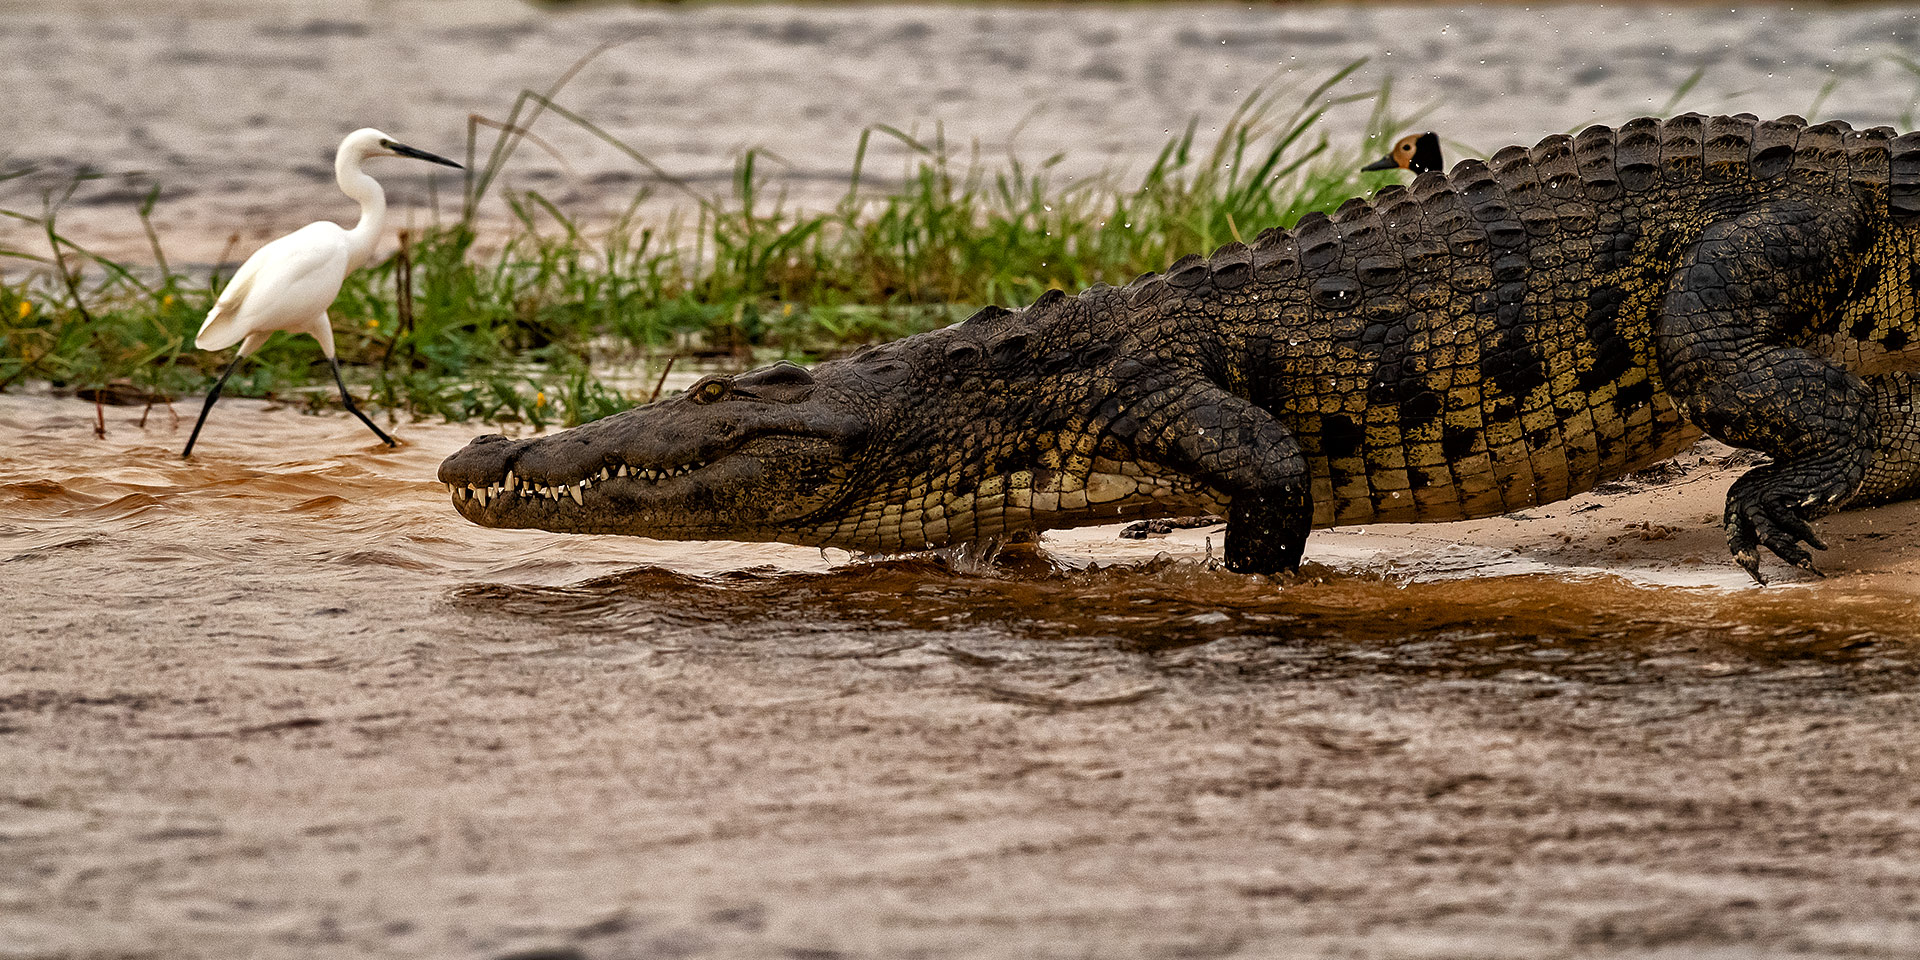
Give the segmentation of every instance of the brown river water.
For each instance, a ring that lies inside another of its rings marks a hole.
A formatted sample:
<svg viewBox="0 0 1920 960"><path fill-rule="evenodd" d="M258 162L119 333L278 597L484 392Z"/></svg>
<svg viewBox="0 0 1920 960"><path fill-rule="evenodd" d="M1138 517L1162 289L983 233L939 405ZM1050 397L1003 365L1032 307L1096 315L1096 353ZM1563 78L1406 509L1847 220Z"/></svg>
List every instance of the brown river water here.
<svg viewBox="0 0 1920 960"><path fill-rule="evenodd" d="M192 409L108 407L100 439L92 404L42 395L0 395L0 650L0 957L465 956L635 957L1896 956L1920 946L1920 795L1912 776L1920 629L1912 503L1828 519L1830 579L1751 587L1725 557L1710 516L1743 460L1720 447L1678 457L1669 476L1495 521L1317 531L1302 576L1276 580L1225 573L1206 559L1216 528L1130 542L1108 527L1062 532L995 557L864 558L787 546L672 543L480 529L456 517L433 468L475 432L467 426L398 423L390 452L354 421L234 399L217 408L192 462L178 458Z"/></svg>

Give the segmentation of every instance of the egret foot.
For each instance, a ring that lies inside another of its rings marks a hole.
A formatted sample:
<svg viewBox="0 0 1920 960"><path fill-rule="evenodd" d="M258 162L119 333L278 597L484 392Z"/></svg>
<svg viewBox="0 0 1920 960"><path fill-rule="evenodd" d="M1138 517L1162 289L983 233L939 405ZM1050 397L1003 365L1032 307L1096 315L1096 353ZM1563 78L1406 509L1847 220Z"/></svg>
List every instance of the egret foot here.
<svg viewBox="0 0 1920 960"><path fill-rule="evenodd" d="M212 386L182 454L183 459L188 458L211 409L219 396L224 384L245 355L244 349L225 369Z"/></svg>
<svg viewBox="0 0 1920 960"><path fill-rule="evenodd" d="M396 441L382 430L360 411L353 401L344 382L339 362L336 357L328 357L344 405L348 411L358 418L384 442L391 448L397 446Z"/></svg>

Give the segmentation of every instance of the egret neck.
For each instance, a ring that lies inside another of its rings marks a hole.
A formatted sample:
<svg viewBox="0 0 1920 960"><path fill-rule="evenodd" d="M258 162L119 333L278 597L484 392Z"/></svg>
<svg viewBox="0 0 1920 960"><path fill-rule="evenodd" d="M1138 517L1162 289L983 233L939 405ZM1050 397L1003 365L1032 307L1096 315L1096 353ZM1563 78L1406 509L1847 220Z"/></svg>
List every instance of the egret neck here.
<svg viewBox="0 0 1920 960"><path fill-rule="evenodd" d="M361 165L367 155L355 146L344 142L336 156L336 178L341 191L361 205L361 220L348 232L349 254L348 271L360 269L370 261L379 241L385 218L386 204L384 190L374 178L363 171Z"/></svg>

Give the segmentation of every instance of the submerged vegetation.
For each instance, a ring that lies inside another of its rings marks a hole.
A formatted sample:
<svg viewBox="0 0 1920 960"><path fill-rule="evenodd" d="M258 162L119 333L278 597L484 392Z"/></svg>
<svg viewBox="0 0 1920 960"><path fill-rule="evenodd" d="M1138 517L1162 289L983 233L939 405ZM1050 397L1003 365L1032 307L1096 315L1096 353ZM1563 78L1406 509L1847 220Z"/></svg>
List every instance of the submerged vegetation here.
<svg viewBox="0 0 1920 960"><path fill-rule="evenodd" d="M1047 290L1116 282L1323 210L1395 178L1358 172L1403 123L1390 113L1388 88L1337 96L1331 92L1361 65L1357 61L1309 90L1260 89L1245 99L1210 145L1199 139L1197 121L1169 140L1139 182L1125 186L1112 177L1063 183L1053 173L1060 156L1032 168L1013 160L994 167L944 141L881 126L860 133L849 188L833 209L814 213L769 196L760 153L741 156L729 188L701 195L554 98L566 78L545 93L523 92L485 153L470 124L467 179L459 218L401 237L397 250L349 278L332 310L341 359L369 390L373 404L416 417L569 425L647 401L656 383L627 383L616 374L641 360L690 355L812 358L945 325L989 304L1019 305ZM154 265L136 268L95 254L59 228L59 211L84 176L34 211L0 210L45 237L37 249L0 249L0 343L0 389L31 379L78 391L164 396L205 390L228 357L197 352L191 342L225 275L195 277L171 268L151 220L157 189L132 211L147 227ZM541 115L549 113L592 132L689 197L676 212L652 222L638 213L651 194L643 190L612 223L585 224L536 191L493 191L493 182ZM281 336L234 373L228 395L293 397L318 406L330 404L328 367L307 339ZM861 181L876 136L903 144L910 158L904 181L882 192ZM1336 149L1321 124L1330 107L1372 99L1371 120ZM513 217L505 236L481 236L476 212L496 195Z"/></svg>

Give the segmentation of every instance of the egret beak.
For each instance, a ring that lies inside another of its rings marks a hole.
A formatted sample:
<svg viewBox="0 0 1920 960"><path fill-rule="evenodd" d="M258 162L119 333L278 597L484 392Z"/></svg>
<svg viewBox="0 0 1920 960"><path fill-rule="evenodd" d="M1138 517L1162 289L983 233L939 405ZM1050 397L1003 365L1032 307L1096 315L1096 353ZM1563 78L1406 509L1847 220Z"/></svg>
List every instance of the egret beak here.
<svg viewBox="0 0 1920 960"><path fill-rule="evenodd" d="M383 141L382 145L395 155L422 160L459 169L464 169L461 164L429 152L391 141Z"/></svg>

